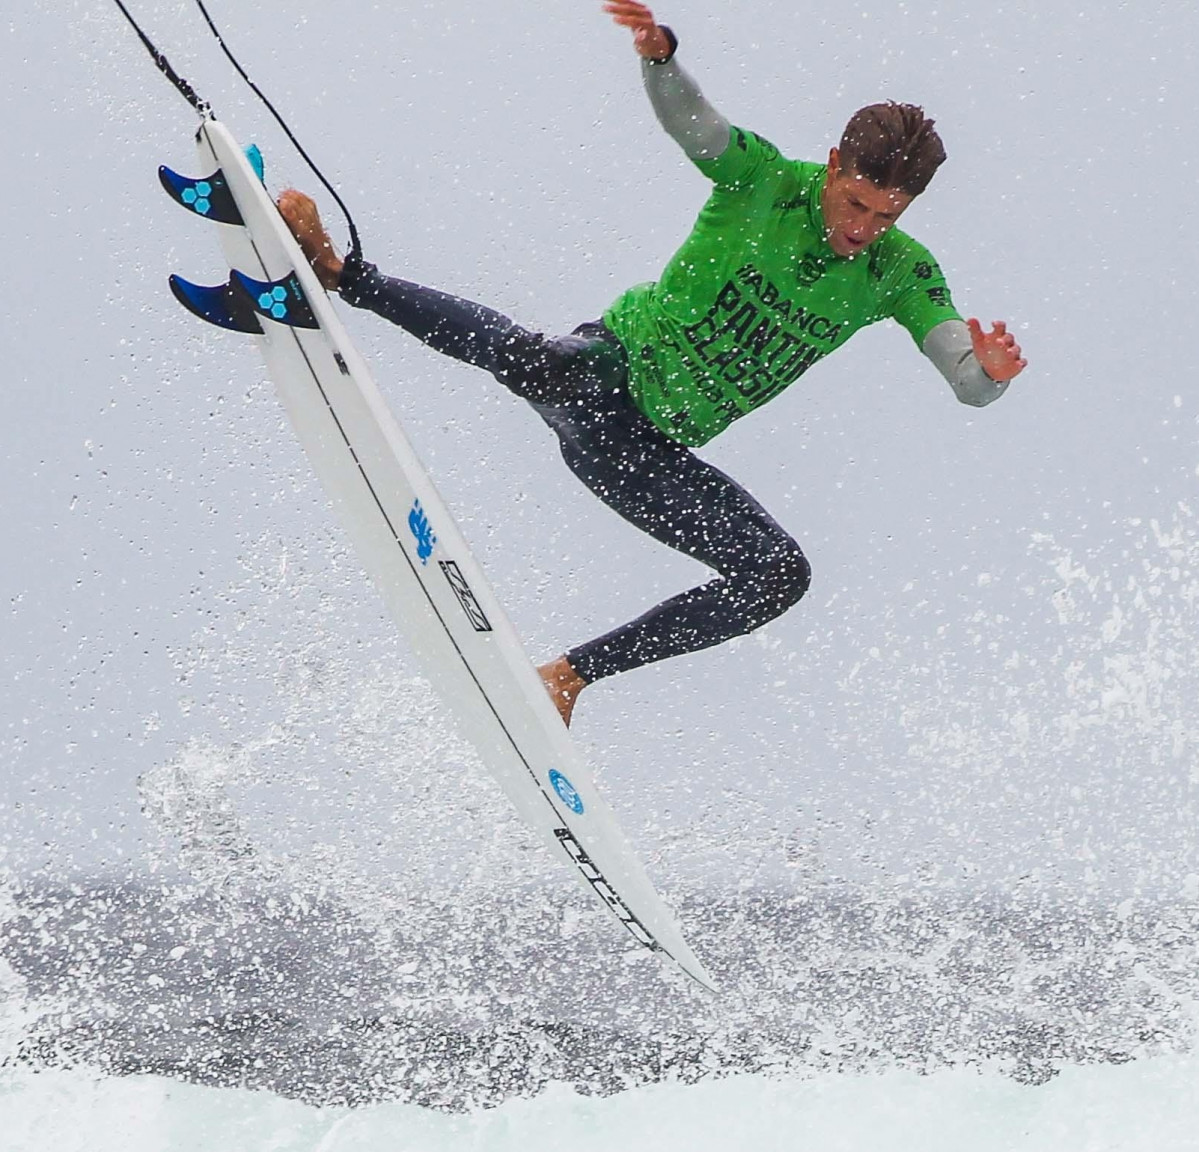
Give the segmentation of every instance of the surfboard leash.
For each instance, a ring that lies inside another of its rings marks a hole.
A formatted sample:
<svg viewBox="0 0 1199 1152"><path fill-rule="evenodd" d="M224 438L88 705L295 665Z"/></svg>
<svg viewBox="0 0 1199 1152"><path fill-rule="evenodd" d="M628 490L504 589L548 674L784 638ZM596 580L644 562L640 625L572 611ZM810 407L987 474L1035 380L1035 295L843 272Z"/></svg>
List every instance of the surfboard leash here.
<svg viewBox="0 0 1199 1152"><path fill-rule="evenodd" d="M211 115L211 106L198 95L190 83L176 73L165 55L161 53L136 21L122 0L114 0L116 5L133 28L161 72L184 97L200 116L206 118Z"/></svg>
<svg viewBox="0 0 1199 1152"><path fill-rule="evenodd" d="M361 256L361 245L358 232L351 213L338 192L305 150L282 116L238 61L215 24L202 0L195 1L204 19L223 52L240 76L271 113L289 140L335 201L346 218L350 234L350 255ZM122 0L113 0L134 30L161 72L201 117L207 119L213 115L211 105L198 94L190 83L178 74L140 26Z"/></svg>

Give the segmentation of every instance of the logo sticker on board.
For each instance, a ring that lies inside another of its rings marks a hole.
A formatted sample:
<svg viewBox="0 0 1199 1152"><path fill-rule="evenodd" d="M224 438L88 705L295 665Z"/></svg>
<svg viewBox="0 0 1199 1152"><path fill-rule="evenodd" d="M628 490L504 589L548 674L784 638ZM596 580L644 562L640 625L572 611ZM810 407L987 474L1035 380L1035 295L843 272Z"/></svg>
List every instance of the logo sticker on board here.
<svg viewBox="0 0 1199 1152"><path fill-rule="evenodd" d="M580 796L567 777L556 770L550 770L549 775L549 780L555 791L568 808L577 814L583 814L584 806Z"/></svg>
<svg viewBox="0 0 1199 1152"><path fill-rule="evenodd" d="M441 569L476 632L492 632L492 626L457 563L452 560L438 561Z"/></svg>
<svg viewBox="0 0 1199 1152"><path fill-rule="evenodd" d="M408 524L411 532L417 543L417 552L422 564L426 564L433 551L437 539L429 520L418 499L414 503L408 517Z"/></svg>

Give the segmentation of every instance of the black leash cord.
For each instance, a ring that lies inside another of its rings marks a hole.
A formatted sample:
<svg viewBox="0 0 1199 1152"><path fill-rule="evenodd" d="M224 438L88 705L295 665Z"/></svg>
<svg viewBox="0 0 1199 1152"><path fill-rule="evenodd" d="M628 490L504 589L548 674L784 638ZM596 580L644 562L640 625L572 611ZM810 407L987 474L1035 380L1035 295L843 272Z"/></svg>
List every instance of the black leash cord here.
<svg viewBox="0 0 1199 1152"><path fill-rule="evenodd" d="M341 197L310 157L279 113L235 58L208 12L203 0L196 0L197 5L222 50L238 73L272 114L290 141L334 199L345 216L349 227L352 253L360 256L361 248L357 230L352 217Z"/></svg>
<svg viewBox="0 0 1199 1152"><path fill-rule="evenodd" d="M178 75L165 57L142 30L125 5L121 0L113 0L133 28L159 69L197 112L201 116L207 118L211 113L210 105L197 94L188 81Z"/></svg>
<svg viewBox="0 0 1199 1152"><path fill-rule="evenodd" d="M275 107L249 76L229 49L202 0L195 1L222 50L237 72L272 114L290 141L330 194L346 217L350 233L350 254L361 255L361 246L357 230L349 210L336 190L310 157ZM161 72L201 116L206 118L211 115L211 106L199 96L188 82L176 73L165 56L157 48L137 23L122 0L113 0L133 28Z"/></svg>

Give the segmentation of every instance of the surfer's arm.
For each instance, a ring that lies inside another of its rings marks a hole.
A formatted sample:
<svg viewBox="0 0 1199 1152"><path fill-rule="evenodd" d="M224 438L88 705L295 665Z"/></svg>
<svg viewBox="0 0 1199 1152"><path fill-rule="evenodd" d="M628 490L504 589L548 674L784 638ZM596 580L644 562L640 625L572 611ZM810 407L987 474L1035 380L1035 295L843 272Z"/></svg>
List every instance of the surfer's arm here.
<svg viewBox="0 0 1199 1152"><path fill-rule="evenodd" d="M643 59L641 63L643 82L656 116L664 129L691 160L709 160L721 156L730 144L731 128L729 121L709 103L694 80L674 58L661 63Z"/></svg>
<svg viewBox="0 0 1199 1152"><path fill-rule="evenodd" d="M902 325L950 385L959 401L977 408L991 403L1005 392L1010 381L1027 365L1013 336L1007 333L1004 322L996 322L991 332L983 332L977 320L964 320L954 305L944 273L929 250L908 236L895 241L894 234L880 241L879 260L884 270L885 289L891 301L890 315Z"/></svg>
<svg viewBox="0 0 1199 1152"><path fill-rule="evenodd" d="M604 7L617 23L633 31L635 48L641 59L643 82L658 120L667 132L693 161L716 159L727 149L731 138L730 123L706 99L696 83L674 58L679 41L670 29L655 22L652 11L637 0L608 0Z"/></svg>
<svg viewBox="0 0 1199 1152"><path fill-rule="evenodd" d="M938 324L929 331L921 346L923 351L950 385L959 401L970 406L982 407L999 398L1006 390L1010 380L996 381L987 373L975 352L971 330L964 320L950 319Z"/></svg>

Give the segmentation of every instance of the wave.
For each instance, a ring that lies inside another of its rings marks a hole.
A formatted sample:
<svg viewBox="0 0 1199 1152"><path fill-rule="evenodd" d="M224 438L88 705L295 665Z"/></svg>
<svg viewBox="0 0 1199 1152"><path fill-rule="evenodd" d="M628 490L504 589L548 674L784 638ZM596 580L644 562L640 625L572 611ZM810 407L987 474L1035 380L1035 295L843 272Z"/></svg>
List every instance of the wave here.
<svg viewBox="0 0 1199 1152"><path fill-rule="evenodd" d="M320 1106L396 1101L464 1112L538 1094L556 1082L590 1094L616 1094L653 1083L696 1083L747 1074L876 1073L986 1067L1025 1084L1045 1083L1073 1066L1141 1061L1188 1051L1193 1045L1199 964L1199 912L1192 906L1091 907L974 900L916 900L842 888L795 896L689 894L680 909L726 991L712 998L614 934L605 914L573 891L530 889L518 900L509 889L480 904L462 905L433 891L397 910L367 896L243 884L214 891L141 885L19 889L0 935L0 954L21 984L26 1022L10 1067L89 1068L120 1075L170 1075L202 1085L260 1089Z"/></svg>
<svg viewBox="0 0 1199 1152"><path fill-rule="evenodd" d="M1182 1152L1199 1147L1199 1061L1190 1056L1160 1058L1126 1066L1074 1068L1036 1088L988 1070L943 1069L927 1074L896 1070L872 1075L742 1076L695 1085L659 1084L608 1097L588 1095L557 1085L532 1098L509 1101L494 1109L451 1114L404 1103L321 1108L263 1093L185 1085L162 1077L98 1078L84 1071L12 1076L0 1081L0 1104L8 1152L157 1152L167 1149L256 1152L353 1152L381 1148L427 1152L545 1152L652 1148L657 1152L771 1152L803 1146L829 1150L867 1149L894 1152L1060 1152L1064 1148L1110 1152Z"/></svg>

